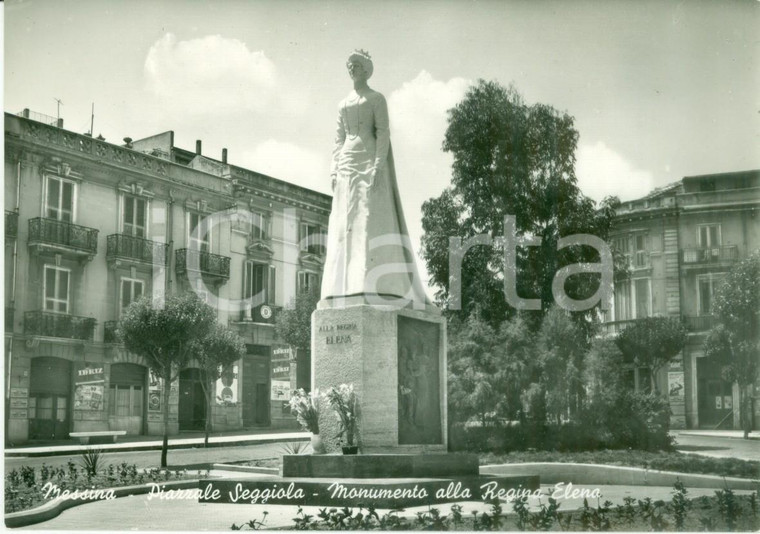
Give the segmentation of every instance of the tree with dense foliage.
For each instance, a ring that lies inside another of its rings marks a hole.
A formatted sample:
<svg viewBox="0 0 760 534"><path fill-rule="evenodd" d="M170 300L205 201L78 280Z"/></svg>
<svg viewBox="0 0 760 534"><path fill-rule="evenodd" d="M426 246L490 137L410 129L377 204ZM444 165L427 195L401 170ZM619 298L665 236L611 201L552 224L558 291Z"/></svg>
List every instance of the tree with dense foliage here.
<svg viewBox="0 0 760 534"><path fill-rule="evenodd" d="M245 353L245 345L242 339L228 327L217 323L210 332L196 343L194 357L203 372L203 378L201 382L206 402L206 417L204 443L204 447L208 447L208 440L212 421L211 412L213 401L212 394L217 380L232 373L232 364L242 358Z"/></svg>
<svg viewBox="0 0 760 534"><path fill-rule="evenodd" d="M626 381L624 356L617 346L614 340L608 337L596 337L592 341L584 359L583 380L590 398L598 397L605 391L619 391L627 388L632 389L634 383Z"/></svg>
<svg viewBox="0 0 760 534"><path fill-rule="evenodd" d="M717 290L713 302L713 311L720 323L710 331L705 343L706 356L716 358L722 365L722 374L724 379L738 385L740 394L740 417L745 439L749 437L749 432L752 428L751 399L751 389L757 380L760 369L760 250L733 267Z"/></svg>
<svg viewBox="0 0 760 534"><path fill-rule="evenodd" d="M448 366L448 398L452 422L465 422L474 417L483 426L494 424L503 418L512 419L517 417L521 409L520 395L533 375L532 368L531 335L524 321L517 316L512 322L506 322L499 328L494 328L477 312L462 321L453 320L449 337Z"/></svg>
<svg viewBox="0 0 760 534"><path fill-rule="evenodd" d="M279 338L290 346L293 354L293 358L297 358L299 349L309 350L311 345L311 317L320 299L319 289L306 287L301 289L291 301L289 306L278 313L275 324L275 332Z"/></svg>
<svg viewBox="0 0 760 534"><path fill-rule="evenodd" d="M583 361L586 349L584 335L571 319L568 312L554 305L544 318L539 331L536 345L540 375L539 383L546 396L545 403L547 415L558 424L575 416L580 412L584 398L583 375Z"/></svg>
<svg viewBox="0 0 760 534"><path fill-rule="evenodd" d="M687 332L680 318L650 317L637 320L631 325L625 328L616 339L617 346L628 362L633 362L636 366L648 368L650 381L653 391L658 392L656 377L658 371L675 359L678 354L683 350L687 340Z"/></svg>
<svg viewBox="0 0 760 534"><path fill-rule="evenodd" d="M198 298L194 293L189 292L181 295L167 297L163 303L153 302L149 296L142 297L129 306L119 323L117 335L124 345L126 350L145 359L149 367L162 381L163 439L161 457L161 467L167 467L169 402L171 384L177 379L180 371L196 354L198 343L212 331L216 322L216 316L214 310Z"/></svg>
<svg viewBox="0 0 760 534"><path fill-rule="evenodd" d="M579 190L575 173L575 158L578 136L572 117L544 104L527 105L514 88L480 80L450 112L442 150L453 155L452 184L439 196L423 203L422 253L433 283L437 288L436 300L445 309L452 300L449 267L449 237L470 238L479 234L492 237L493 246L477 246L469 249L462 264L461 281L461 311L451 312L465 319L478 307L483 318L495 326L515 313L505 300L504 285L505 266L503 240L505 215L515 216L517 238L530 237L542 239L539 246L517 246L516 287L518 297L540 299L543 308L524 316L534 331L553 302L552 282L557 269L575 263L600 262L597 251L587 246L572 246L557 250L559 237L576 234L590 234L606 241L614 212L615 199L607 199L600 208ZM572 275L565 283L566 295L578 300L592 296L599 288L599 274ZM588 311L577 315L590 316Z"/></svg>

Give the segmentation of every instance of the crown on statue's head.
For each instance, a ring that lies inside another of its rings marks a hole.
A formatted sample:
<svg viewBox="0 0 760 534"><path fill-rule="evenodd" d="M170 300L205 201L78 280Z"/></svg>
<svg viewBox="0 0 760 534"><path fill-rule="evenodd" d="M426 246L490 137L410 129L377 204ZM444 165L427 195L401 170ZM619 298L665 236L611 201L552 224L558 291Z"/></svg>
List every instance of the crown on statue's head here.
<svg viewBox="0 0 760 534"><path fill-rule="evenodd" d="M371 58L370 53L363 49L355 49L355 53L364 57L367 59L371 60Z"/></svg>

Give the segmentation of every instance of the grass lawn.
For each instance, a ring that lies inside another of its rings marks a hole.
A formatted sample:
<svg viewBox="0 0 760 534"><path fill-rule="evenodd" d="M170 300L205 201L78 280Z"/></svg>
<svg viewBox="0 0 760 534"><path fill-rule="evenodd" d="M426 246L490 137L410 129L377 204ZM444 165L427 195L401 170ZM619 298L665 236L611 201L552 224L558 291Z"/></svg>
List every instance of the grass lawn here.
<svg viewBox="0 0 760 534"><path fill-rule="evenodd" d="M653 452L636 450L601 450L582 452L530 451L519 451L502 454L480 453L480 465L491 464L542 462L589 463L648 468L655 470L759 479L760 475L760 461L750 461L733 458L716 458L674 451Z"/></svg>

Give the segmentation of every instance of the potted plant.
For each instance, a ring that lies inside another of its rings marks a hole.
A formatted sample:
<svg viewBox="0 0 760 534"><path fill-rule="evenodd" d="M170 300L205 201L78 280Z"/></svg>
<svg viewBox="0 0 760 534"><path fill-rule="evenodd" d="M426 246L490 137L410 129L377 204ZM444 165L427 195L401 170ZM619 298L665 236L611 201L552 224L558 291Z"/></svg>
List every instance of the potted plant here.
<svg viewBox="0 0 760 534"><path fill-rule="evenodd" d="M358 400L353 388L353 384L342 384L336 388L331 388L326 392L326 397L331 407L335 412L340 424L341 430L337 437L345 438L346 445L342 446L343 454L357 454L358 450L358 446L355 441L357 432L357 418Z"/></svg>
<svg viewBox="0 0 760 534"><path fill-rule="evenodd" d="M305 431L312 432L311 443L314 454L325 454L325 448L319 433L319 404L320 396L318 388L312 392L308 393L302 388L295 391L289 402L291 412Z"/></svg>

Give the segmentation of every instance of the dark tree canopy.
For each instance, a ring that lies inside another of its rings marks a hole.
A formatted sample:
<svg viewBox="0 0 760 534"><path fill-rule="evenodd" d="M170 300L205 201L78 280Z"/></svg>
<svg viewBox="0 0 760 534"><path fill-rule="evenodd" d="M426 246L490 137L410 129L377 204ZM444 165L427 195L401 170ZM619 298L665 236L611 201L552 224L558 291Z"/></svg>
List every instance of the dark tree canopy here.
<svg viewBox="0 0 760 534"><path fill-rule="evenodd" d="M437 302L445 307L451 299L449 292L449 237L468 237L483 234L496 238L503 235L504 216L515 216L517 236L541 237L540 247L517 247L517 294L523 298L541 298L543 311L534 313L534 329L553 303L552 282L557 269L568 264L600 261L597 252L589 247L568 247L557 252L557 241L562 236L586 233L606 241L612 219L614 199L606 202L599 208L578 189L575 171L575 158L578 136L572 117L544 104L526 105L514 88L505 88L497 83L481 80L470 88L462 101L449 111L448 126L442 148L453 155L452 184L439 197L428 200L423 206L422 255L437 291ZM497 243L494 247L479 246L471 249L464 258L462 272L462 310L456 314L466 318L478 304L485 319L496 325L515 312L505 300L503 289L503 248ZM599 284L599 275L574 275L568 279L565 289L570 298L581 299L593 295Z"/></svg>
<svg viewBox="0 0 760 534"><path fill-rule="evenodd" d="M649 368L651 382L655 390L658 390L655 378L657 371L675 359L684 347L687 339L687 331L679 318L651 317L637 320L622 331L616 340L617 345L627 361Z"/></svg>
<svg viewBox="0 0 760 534"><path fill-rule="evenodd" d="M760 370L760 250L735 266L726 276L715 295L713 309L719 321L718 325L712 329L705 341L705 352L707 356L715 359L722 365L722 375L724 379L739 385L740 401L740 416L746 439L752 426L751 403L751 395L752 385L757 381Z"/></svg>
<svg viewBox="0 0 760 534"><path fill-rule="evenodd" d="M311 314L315 309L320 297L318 288L302 288L291 302L289 307L280 311L276 319L275 328L278 337L295 349L309 349L311 342Z"/></svg>

